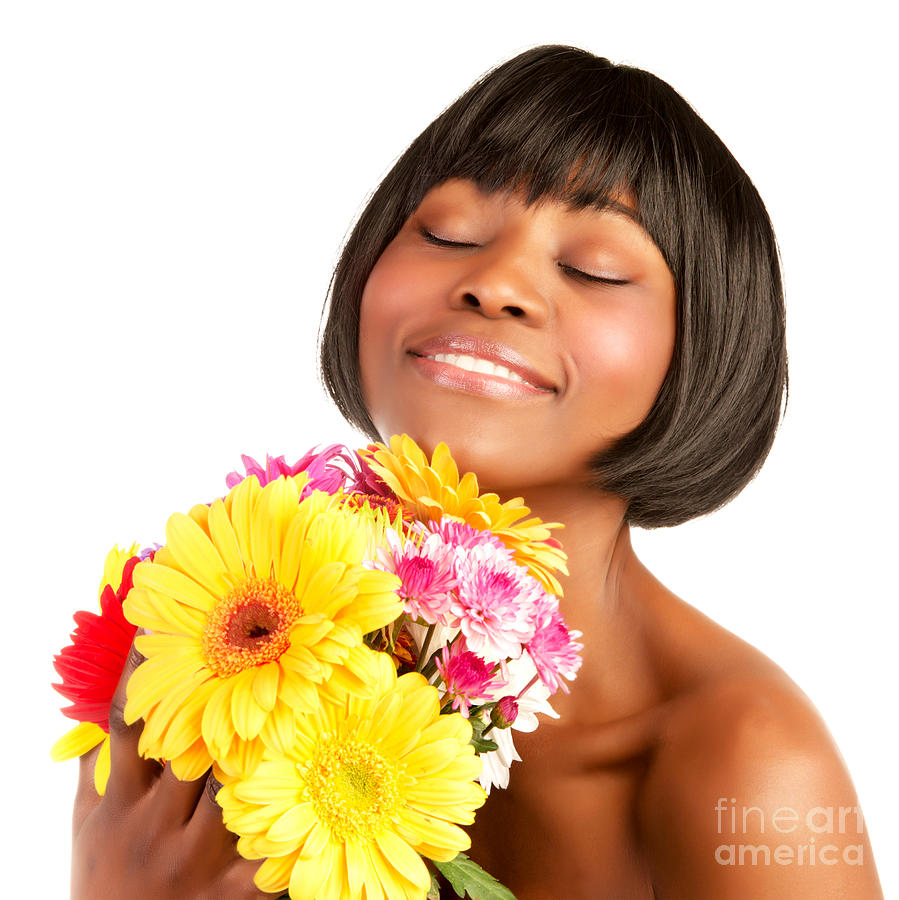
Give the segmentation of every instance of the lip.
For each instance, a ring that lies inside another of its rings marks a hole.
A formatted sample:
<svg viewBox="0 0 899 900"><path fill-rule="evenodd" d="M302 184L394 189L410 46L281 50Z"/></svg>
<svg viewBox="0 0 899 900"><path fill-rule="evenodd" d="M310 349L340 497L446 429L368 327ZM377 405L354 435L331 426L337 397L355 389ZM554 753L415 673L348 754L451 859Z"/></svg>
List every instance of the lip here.
<svg viewBox="0 0 899 900"><path fill-rule="evenodd" d="M439 382L449 386L495 395L557 394L557 387L550 379L532 366L530 362L517 351L502 343L471 335L459 334L449 334L428 339L411 347L408 351L423 372ZM471 372L450 364L428 358L438 354L454 354L472 356L507 368L521 378L522 382L514 381L492 374Z"/></svg>

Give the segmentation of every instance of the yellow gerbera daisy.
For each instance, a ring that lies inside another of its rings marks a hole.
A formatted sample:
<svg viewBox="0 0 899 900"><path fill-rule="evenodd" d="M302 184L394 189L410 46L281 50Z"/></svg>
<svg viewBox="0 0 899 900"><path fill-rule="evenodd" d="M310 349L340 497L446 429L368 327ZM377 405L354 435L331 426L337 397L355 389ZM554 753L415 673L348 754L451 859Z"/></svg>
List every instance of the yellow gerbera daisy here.
<svg viewBox="0 0 899 900"><path fill-rule="evenodd" d="M168 519L165 545L151 562L142 562L134 569L134 586L123 607L129 620L153 633L137 637L136 648L147 658L128 680L125 721L145 720L139 747L143 755L168 760L179 779L197 778L215 760L222 775L238 775L255 767L265 746L282 751L293 743L296 716L316 710L322 695L370 691L372 663L362 644L363 635L396 619L403 607L395 592L399 579L361 566L371 535L358 515L342 511L333 497L317 491L299 503L306 474L276 479L262 489L254 476L244 480L223 499Z"/></svg>
<svg viewBox="0 0 899 900"><path fill-rule="evenodd" d="M555 541L546 542L551 536L550 529L564 527L559 523L545 523L537 517L524 518L531 512L521 497L502 502L495 493L479 494L478 478L470 471L460 479L458 469L445 443L439 443L430 459L407 434L390 437L389 447L379 442L357 452L399 499L423 521L437 520L445 515L454 517L479 530L491 530L511 549L517 562L528 569L548 590L558 595L562 594L561 586L553 572L568 574L565 554Z"/></svg>
<svg viewBox="0 0 899 900"><path fill-rule="evenodd" d="M354 900L364 895L367 900L424 900L431 880L421 855L446 862L470 846L470 838L457 824L470 824L486 795L476 782L482 764L470 743L471 725L458 713L440 715L437 690L416 672L398 677L388 655L369 651L376 661L376 694L369 698L347 696L341 704L325 704L319 712L298 722L297 743L281 758L267 757L250 777L226 783L217 796L228 828L239 835L238 850L249 859L267 857L254 878L259 889L275 893L289 887L292 900Z"/></svg>

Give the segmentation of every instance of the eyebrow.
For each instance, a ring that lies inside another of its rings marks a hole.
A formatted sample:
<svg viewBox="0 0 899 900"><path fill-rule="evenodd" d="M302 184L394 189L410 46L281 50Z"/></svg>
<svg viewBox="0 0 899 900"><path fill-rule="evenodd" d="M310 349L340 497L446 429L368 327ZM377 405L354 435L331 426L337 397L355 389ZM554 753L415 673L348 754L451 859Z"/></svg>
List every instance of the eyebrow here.
<svg viewBox="0 0 899 900"><path fill-rule="evenodd" d="M601 206L596 209L601 212L610 212L625 217L641 228L645 230L643 225L640 221L636 211L629 206L616 200L609 200L604 202Z"/></svg>
<svg viewBox="0 0 899 900"><path fill-rule="evenodd" d="M611 199L605 201L599 206L588 206L583 208L590 209L599 213L608 213L612 215L626 219L635 225L645 237L649 241L658 248L658 245L653 237L647 229L645 224L641 221L636 210L630 206L617 200Z"/></svg>
<svg viewBox="0 0 899 900"><path fill-rule="evenodd" d="M626 219L638 227L651 242L655 244L654 240L639 217L637 211L630 206L615 199L606 199L599 205L589 204L583 207L572 207L573 210L587 210L599 213L609 213ZM472 180L476 190L485 199L496 193L502 193L505 189L492 190L483 186L475 180ZM511 188L504 191L509 194L515 193Z"/></svg>

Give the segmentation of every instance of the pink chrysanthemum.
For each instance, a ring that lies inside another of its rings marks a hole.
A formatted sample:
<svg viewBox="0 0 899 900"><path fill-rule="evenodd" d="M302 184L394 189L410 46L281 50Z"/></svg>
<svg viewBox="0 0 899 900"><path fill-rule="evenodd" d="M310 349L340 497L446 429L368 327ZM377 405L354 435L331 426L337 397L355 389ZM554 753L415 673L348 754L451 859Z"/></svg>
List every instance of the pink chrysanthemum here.
<svg viewBox="0 0 899 900"><path fill-rule="evenodd" d="M300 500L304 498L314 490L321 490L331 494L342 488L350 481L354 483L360 479L361 463L355 452L340 444L332 444L320 450L314 448L294 464L288 464L283 456L274 457L267 455L264 467L250 456L241 455L247 474L232 472L225 478L229 490L251 475L256 475L261 487L282 476L290 477L304 471L310 476L302 491Z"/></svg>
<svg viewBox="0 0 899 900"><path fill-rule="evenodd" d="M468 550L480 545L489 545L495 548L498 554L502 554L511 559L512 553L498 537L488 530L478 530L466 523L444 515L441 519L428 522L426 526L431 532L439 534L445 543L463 550Z"/></svg>
<svg viewBox="0 0 899 900"><path fill-rule="evenodd" d="M501 685L501 681L493 677L496 667L494 663L489 663L467 648L463 639L460 638L442 649L439 657L435 659L437 669L440 674L446 689L446 696L452 699L452 709L460 712L465 718L469 718L469 709L472 704L489 699L491 691Z"/></svg>
<svg viewBox="0 0 899 900"><path fill-rule="evenodd" d="M408 540L401 543L393 531L386 534L391 549L380 554L378 567L397 575L402 581L397 593L404 603L404 611L414 619L420 619L431 625L445 622L451 602L451 593L456 583L454 571L454 549L443 542L439 535L431 534L422 541Z"/></svg>
<svg viewBox="0 0 899 900"><path fill-rule="evenodd" d="M499 552L490 544L485 543L456 554L456 572L458 584L450 609L467 641L468 647L490 661L499 661L520 656L523 644L533 639L535 625L531 611L545 592L539 583L505 554Z"/></svg>
<svg viewBox="0 0 899 900"><path fill-rule="evenodd" d="M575 640L583 635L578 631L569 631L559 611L557 598L546 593L534 610L535 634L526 645L526 649L536 667L541 680L554 694L559 688L568 693L568 688L562 679L573 680L582 662L580 655L583 645Z"/></svg>

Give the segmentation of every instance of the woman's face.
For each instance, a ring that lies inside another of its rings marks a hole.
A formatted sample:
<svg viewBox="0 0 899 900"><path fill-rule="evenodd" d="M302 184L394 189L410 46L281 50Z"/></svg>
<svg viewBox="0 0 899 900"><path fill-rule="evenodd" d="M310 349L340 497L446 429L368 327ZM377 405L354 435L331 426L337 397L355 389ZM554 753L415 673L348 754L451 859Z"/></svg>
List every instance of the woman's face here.
<svg viewBox="0 0 899 900"><path fill-rule="evenodd" d="M629 215L625 196L620 210L574 210L558 202L544 201L528 207L518 194L484 193L471 181L452 179L432 188L376 262L363 292L360 328L360 360L364 401L380 434L407 433L429 450L446 440L462 470L475 470L484 486L506 493L543 485L581 483L588 477L590 457L639 424L650 410L669 366L674 346L676 305L674 280L656 245Z"/></svg>

